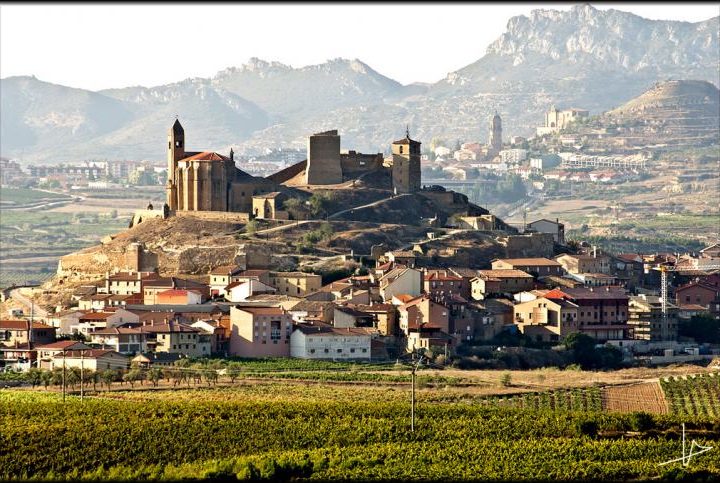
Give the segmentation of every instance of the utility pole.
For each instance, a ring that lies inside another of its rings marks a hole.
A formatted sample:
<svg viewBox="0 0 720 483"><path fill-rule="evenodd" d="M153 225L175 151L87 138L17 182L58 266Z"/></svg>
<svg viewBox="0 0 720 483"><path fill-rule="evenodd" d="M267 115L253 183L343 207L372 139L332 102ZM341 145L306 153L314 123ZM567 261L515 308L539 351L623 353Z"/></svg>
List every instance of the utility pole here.
<svg viewBox="0 0 720 483"><path fill-rule="evenodd" d="M63 362L62 381L63 403L65 403L66 397L66 351L67 350L63 349Z"/></svg>
<svg viewBox="0 0 720 483"><path fill-rule="evenodd" d="M411 366L411 432L414 432L415 412L415 391L416 371L419 366L422 363L423 357L422 355L418 360L413 362Z"/></svg>
<svg viewBox="0 0 720 483"><path fill-rule="evenodd" d="M81 403L84 399L84 350L81 350L80 353L81 357L81 361L80 372L81 372L80 379L80 395Z"/></svg>

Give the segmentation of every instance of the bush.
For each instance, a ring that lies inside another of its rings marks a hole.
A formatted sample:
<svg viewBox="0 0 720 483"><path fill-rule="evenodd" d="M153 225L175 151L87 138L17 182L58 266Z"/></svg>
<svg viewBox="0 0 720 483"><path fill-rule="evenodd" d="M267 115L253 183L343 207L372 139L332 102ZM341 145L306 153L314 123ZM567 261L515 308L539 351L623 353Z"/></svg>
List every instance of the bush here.
<svg viewBox="0 0 720 483"><path fill-rule="evenodd" d="M501 384L505 387L509 387L511 384L511 375L509 372L505 372L507 373L504 373L501 379Z"/></svg>
<svg viewBox="0 0 720 483"><path fill-rule="evenodd" d="M653 415L645 412L632 412L629 417L630 426L631 430L640 432L644 432L654 428L655 426L655 421Z"/></svg>
<svg viewBox="0 0 720 483"><path fill-rule="evenodd" d="M580 434L593 438L597 436L599 430L599 426L597 422L593 420L584 420L578 422L577 427Z"/></svg>

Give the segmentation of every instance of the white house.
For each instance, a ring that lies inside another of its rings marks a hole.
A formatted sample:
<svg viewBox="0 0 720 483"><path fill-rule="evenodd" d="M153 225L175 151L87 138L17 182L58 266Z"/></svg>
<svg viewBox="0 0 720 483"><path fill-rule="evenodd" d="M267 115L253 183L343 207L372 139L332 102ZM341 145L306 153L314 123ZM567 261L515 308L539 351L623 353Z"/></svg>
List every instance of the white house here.
<svg viewBox="0 0 720 483"><path fill-rule="evenodd" d="M377 329L363 328L335 328L331 326L316 324L299 324L290 336L290 356L295 358L312 359L371 359L371 341L373 334L377 333Z"/></svg>
<svg viewBox="0 0 720 483"><path fill-rule="evenodd" d="M102 345L104 349L111 349L122 354L135 354L147 351L146 340L146 334L138 329L114 327L94 331L89 334L91 343Z"/></svg>
<svg viewBox="0 0 720 483"><path fill-rule="evenodd" d="M253 295L260 294L275 293L278 291L273 287L257 280L251 279L250 280L233 282L225 287L225 297L227 301L235 303L244 302L248 299L247 298Z"/></svg>
<svg viewBox="0 0 720 483"><path fill-rule="evenodd" d="M419 296L423 290L423 275L421 271L411 268L396 268L383 275L379 280L380 294L385 302L389 302L395 294L406 294L412 296Z"/></svg>

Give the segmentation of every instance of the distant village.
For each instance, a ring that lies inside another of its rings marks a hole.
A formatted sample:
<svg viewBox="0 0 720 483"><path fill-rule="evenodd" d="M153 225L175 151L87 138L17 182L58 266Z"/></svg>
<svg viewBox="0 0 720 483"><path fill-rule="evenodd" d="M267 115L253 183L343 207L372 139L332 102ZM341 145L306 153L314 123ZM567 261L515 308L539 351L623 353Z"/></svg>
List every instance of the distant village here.
<svg viewBox="0 0 720 483"><path fill-rule="evenodd" d="M504 142L501 116L497 112L490 122L488 143L434 140L421 154L421 166L425 177L437 181L472 181L487 173L499 175L514 174L531 183L535 190L543 191L545 181L552 180L580 183L612 183L638 179L645 170L649 155L641 150L629 149L625 142L611 153L584 150L588 134L582 135L562 133L567 127L589 120L589 111L575 108L559 110L552 106L544 118L543 125L537 128L537 138L530 139L520 136L512 136ZM45 164L32 164L24 168L17 161L1 158L0 163L0 184L18 186L23 184L44 187L100 191L120 189L124 186L164 186L168 167L150 160L94 160L77 163ZM306 150L294 148L277 148L258 153L239 156L234 160L244 171L257 176L266 176L305 160ZM605 129L589 134L594 139L603 139L603 135L616 134L615 130ZM529 144L535 139L542 139L542 143Z"/></svg>
<svg viewBox="0 0 720 483"><path fill-rule="evenodd" d="M425 253L419 245L407 250L372 250L363 271L324 284L322 275L300 271L283 271L272 265L268 253L248 249L236 264L215 266L200 278L148 268L141 244L128 245L124 262L74 291L71 305L41 308L8 289L2 298L16 298L26 306L1 315L0 352L4 367L20 370L74 366L97 370L173 364L183 358L222 357L262 358L271 357L366 361L391 360L409 352L429 351L451 355L461 346L487 344L505 337L520 337L537 344L557 345L576 332L620 349L624 359L654 363L684 362L714 357L720 348L678 336L680 324L699 316L720 319L720 245L709 246L695 254L661 253L607 253L600 248L567 241L561 220L537 219L523 226L524 235L540 234L552 242L552 255L489 259L465 265ZM164 206L139 211L133 225L190 213L200 216L222 213L236 214L245 220L264 219L285 222L297 219L285 201L323 186L353 190L358 179L378 179L370 184L389 193L385 203L405 194L433 199L441 208L459 205L452 191L438 193L420 166L429 161L409 132L391 145L390 156L341 151L337 130L310 135L305 157L264 178L238 169L231 149L230 154L186 150L184 129L177 119L168 132L168 168L151 172L166 175ZM470 167L522 173L542 172L546 178L564 176L557 166L588 165L609 168L642 168L642 159L622 160L571 154L527 158L527 140L513 137L510 148L502 143L502 120L497 114L491 119L489 144L465 143L455 150L435 145L432 160L457 179L467 175L467 168L454 168L452 162L471 163ZM109 172L118 179L130 175L111 164L103 166L88 165L81 168L31 168L31 177L75 176L93 182ZM465 202L456 229L497 231L498 220ZM553 106L538 133L551 132L588 113L582 110L557 111ZM599 183L613 178L603 171L588 178ZM60 264L58 275L73 272Z"/></svg>

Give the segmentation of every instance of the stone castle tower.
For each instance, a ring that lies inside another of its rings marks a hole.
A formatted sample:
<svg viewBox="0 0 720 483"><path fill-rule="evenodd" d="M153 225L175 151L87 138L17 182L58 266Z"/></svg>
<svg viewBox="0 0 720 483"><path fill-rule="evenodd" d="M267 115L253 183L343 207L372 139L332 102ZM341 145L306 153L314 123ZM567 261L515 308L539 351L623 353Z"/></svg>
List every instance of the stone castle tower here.
<svg viewBox="0 0 720 483"><path fill-rule="evenodd" d="M322 185L333 184L337 184L343 182L343 175L341 163L340 144L340 137L337 130L323 132L314 134L309 137L307 143L307 165L305 177L305 183Z"/></svg>
<svg viewBox="0 0 720 483"><path fill-rule="evenodd" d="M396 141L392 143L392 157L393 161L392 170L392 179L393 189L398 193L411 193L421 190L421 168L420 164L421 156L421 143L417 141L410 139L408 130L405 138Z"/></svg>
<svg viewBox="0 0 720 483"><path fill-rule="evenodd" d="M176 171L178 166L178 161L185 157L185 144L184 129L177 118L175 122L168 132L168 179L166 189L166 201L171 211L178 208Z"/></svg>
<svg viewBox="0 0 720 483"><path fill-rule="evenodd" d="M492 119L490 129L489 146L490 150L497 154L502 148L502 122L501 118L496 111Z"/></svg>

